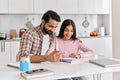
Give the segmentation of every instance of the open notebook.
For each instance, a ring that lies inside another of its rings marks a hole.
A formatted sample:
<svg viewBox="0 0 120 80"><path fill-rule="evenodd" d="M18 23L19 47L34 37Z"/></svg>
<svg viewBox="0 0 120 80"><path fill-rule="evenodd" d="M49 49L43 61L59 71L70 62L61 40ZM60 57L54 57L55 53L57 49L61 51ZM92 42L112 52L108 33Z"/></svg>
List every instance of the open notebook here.
<svg viewBox="0 0 120 80"><path fill-rule="evenodd" d="M64 58L63 57L62 62L66 62L71 64L75 64L84 63L86 61L90 60L92 58L77 58L79 59L73 58Z"/></svg>
<svg viewBox="0 0 120 80"><path fill-rule="evenodd" d="M94 60L89 60L89 62L90 62L103 67L115 67L120 66L120 60L112 59L96 59Z"/></svg>

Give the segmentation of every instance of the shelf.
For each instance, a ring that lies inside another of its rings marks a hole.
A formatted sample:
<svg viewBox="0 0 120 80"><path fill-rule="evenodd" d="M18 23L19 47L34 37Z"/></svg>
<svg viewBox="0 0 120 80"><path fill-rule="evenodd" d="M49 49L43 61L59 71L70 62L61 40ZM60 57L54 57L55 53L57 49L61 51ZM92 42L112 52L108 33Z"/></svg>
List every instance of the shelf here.
<svg viewBox="0 0 120 80"><path fill-rule="evenodd" d="M77 38L103 38L107 37L111 37L113 36L106 35L104 36L80 36Z"/></svg>

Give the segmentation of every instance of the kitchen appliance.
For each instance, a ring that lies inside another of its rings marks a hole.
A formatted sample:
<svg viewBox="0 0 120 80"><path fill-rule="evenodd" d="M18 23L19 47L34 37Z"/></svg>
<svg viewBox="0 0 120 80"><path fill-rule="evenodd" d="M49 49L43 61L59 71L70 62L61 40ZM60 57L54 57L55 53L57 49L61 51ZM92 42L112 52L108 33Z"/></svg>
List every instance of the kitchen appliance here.
<svg viewBox="0 0 120 80"><path fill-rule="evenodd" d="M7 36L7 34L5 33L0 33L0 40L6 40Z"/></svg>

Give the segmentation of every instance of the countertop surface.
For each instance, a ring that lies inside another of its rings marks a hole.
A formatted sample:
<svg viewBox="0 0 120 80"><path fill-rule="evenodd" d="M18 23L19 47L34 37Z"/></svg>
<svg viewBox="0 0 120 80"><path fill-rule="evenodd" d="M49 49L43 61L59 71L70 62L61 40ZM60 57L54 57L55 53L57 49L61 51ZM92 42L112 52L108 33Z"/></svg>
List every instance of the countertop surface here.
<svg viewBox="0 0 120 80"><path fill-rule="evenodd" d="M109 37L113 37L108 35L107 35L105 36L78 36L78 38L102 38ZM14 38L16 39L12 39L0 40L1 41L20 41L20 38Z"/></svg>
<svg viewBox="0 0 120 80"><path fill-rule="evenodd" d="M111 37L113 36L106 35L104 36L78 36L78 38L103 38L107 37Z"/></svg>
<svg viewBox="0 0 120 80"><path fill-rule="evenodd" d="M48 69L54 72L54 75L52 76L48 76L39 78L29 79L32 80L48 80L53 79L51 80L56 79L58 79L71 77L75 77L89 75L98 74L110 72L115 72L120 71L120 67L114 67L106 68L90 63L86 61L83 63L77 64L73 64L62 62L45 62L41 63L33 64L33 68L35 69L42 68ZM9 67L5 66L0 66L0 71L1 79L6 80L17 80L15 79L20 80L25 80L20 76L20 72L19 69L13 69ZM69 68L67 67L68 65L69 67ZM88 67L89 66L91 67ZM6 76L8 77L5 77Z"/></svg>

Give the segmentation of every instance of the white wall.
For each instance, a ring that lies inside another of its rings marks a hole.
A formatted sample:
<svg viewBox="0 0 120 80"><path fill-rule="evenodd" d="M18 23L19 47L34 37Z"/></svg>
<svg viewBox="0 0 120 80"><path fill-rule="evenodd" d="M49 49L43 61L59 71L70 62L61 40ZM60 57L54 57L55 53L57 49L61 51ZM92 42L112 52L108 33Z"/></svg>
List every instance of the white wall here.
<svg viewBox="0 0 120 80"><path fill-rule="evenodd" d="M25 23L29 20L31 20L34 25L35 26L40 24L41 16L43 15L0 15L0 32L3 33L7 33L9 37L9 33L10 29L16 29L17 31L17 37L19 34L19 29L22 28L27 28L25 25ZM61 19L62 21L69 18L69 19L73 19L76 25L77 29L77 36L82 36L79 34L83 34L85 30L85 28L83 28L82 23L85 19L85 16L87 16L87 19L90 24L88 28L87 27L88 33L89 33L94 30L97 29L98 25L97 27L97 15L77 15L79 14L71 15L65 15L61 14L60 17L61 15ZM60 26L62 22L59 24L59 26L56 31L57 33L58 34Z"/></svg>
<svg viewBox="0 0 120 80"><path fill-rule="evenodd" d="M120 0L112 0L112 17L113 21L112 19L113 23L112 21L113 26L112 24L113 28L112 26L113 36L113 41L112 39L113 43L113 57L118 58L120 59ZM120 80L120 73L114 73L114 78L113 76L114 79L112 80Z"/></svg>
<svg viewBox="0 0 120 80"><path fill-rule="evenodd" d="M22 28L27 28L25 25L25 23L29 20L32 20L32 16L28 15L0 15L0 32L3 33L7 33L9 37L9 33L10 29L16 29L17 31L17 37L19 35L18 32L19 34L19 29ZM35 15L34 18L35 18L33 22L36 24L40 22L40 15ZM28 18L29 18L30 19L28 19Z"/></svg>

